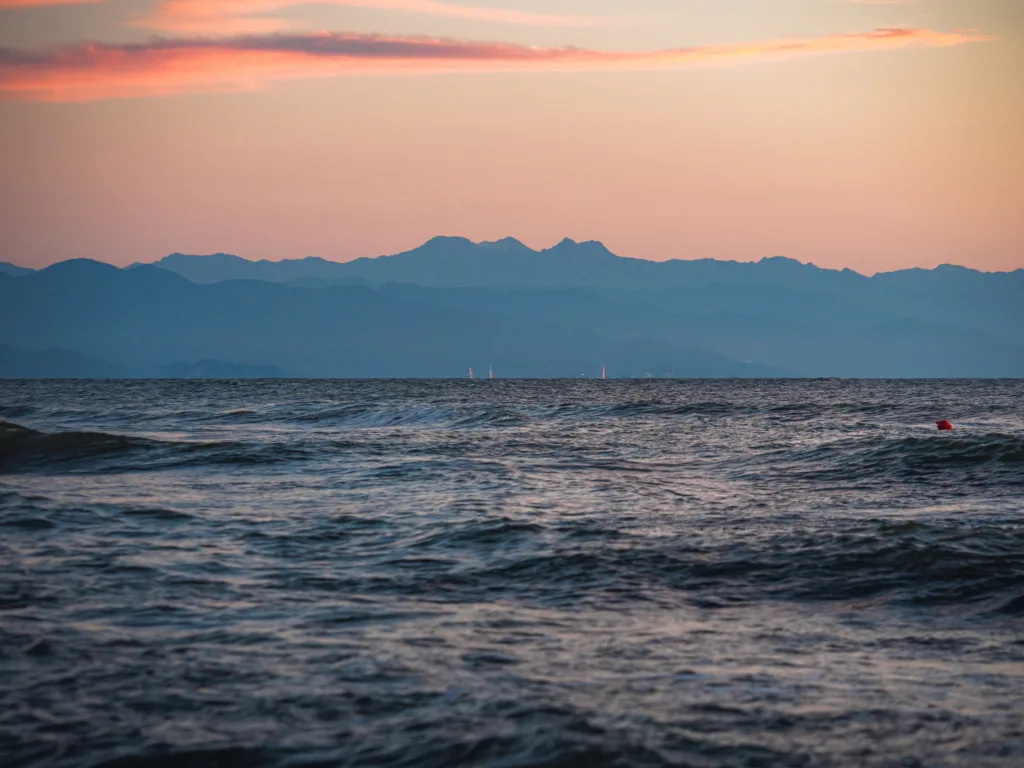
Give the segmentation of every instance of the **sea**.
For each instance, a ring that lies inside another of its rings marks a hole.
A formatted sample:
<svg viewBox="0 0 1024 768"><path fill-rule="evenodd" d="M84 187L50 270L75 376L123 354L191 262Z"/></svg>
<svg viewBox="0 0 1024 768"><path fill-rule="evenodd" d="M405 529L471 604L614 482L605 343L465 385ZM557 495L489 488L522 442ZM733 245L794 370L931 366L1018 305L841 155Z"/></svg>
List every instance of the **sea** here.
<svg viewBox="0 0 1024 768"><path fill-rule="evenodd" d="M669 766L1024 766L1024 381L679 380L537 381L0 381L0 764L6 768L540 767Z"/></svg>

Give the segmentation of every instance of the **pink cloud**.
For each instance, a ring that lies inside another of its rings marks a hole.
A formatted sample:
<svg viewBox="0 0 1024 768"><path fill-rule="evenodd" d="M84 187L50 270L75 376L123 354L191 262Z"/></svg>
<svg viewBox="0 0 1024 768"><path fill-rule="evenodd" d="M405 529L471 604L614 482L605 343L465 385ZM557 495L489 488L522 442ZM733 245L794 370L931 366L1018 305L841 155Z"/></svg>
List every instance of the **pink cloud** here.
<svg viewBox="0 0 1024 768"><path fill-rule="evenodd" d="M133 24L161 30L194 33L224 34L261 33L282 30L292 26L288 20L274 14L294 6L313 4L397 11L500 23L533 26L583 26L603 23L608 20L595 17L533 13L497 8L466 5L434 0L164 0L157 7L153 15L136 20Z"/></svg>
<svg viewBox="0 0 1024 768"><path fill-rule="evenodd" d="M943 32L926 29L885 28L863 33L777 39L740 44L714 45L662 51L601 51L576 48L543 48L504 43L470 42L446 39L334 33L253 35L224 38L155 39L147 43L116 45L92 43L38 52L0 48L0 99L68 102L113 98L160 96L185 93L260 90L280 81L360 74L416 74L423 73L648 70L665 70L832 53L884 51L908 48L941 48L991 40L990 36L967 30Z"/></svg>

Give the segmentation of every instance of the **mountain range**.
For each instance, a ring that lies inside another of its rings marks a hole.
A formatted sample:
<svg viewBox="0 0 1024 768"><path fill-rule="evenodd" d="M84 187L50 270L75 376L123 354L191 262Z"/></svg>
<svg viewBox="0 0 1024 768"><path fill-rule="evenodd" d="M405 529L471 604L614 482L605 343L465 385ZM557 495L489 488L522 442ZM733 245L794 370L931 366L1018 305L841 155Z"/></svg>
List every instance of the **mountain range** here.
<svg viewBox="0 0 1024 768"><path fill-rule="evenodd" d="M566 241L538 252L513 239L477 244L463 238L435 238L417 249L397 255L339 263L316 258L282 261L250 261L227 254L200 256L173 254L154 263L121 269L91 260L71 260L37 271L0 263L0 346L0 376L328 377L464 377L469 367L507 377L599 375L603 365L611 376L746 377L797 376L890 377L1024 377L1024 272L985 273L954 266L899 271L868 277L849 270L828 270L777 256L749 264L711 260L654 262L617 256L599 243Z"/></svg>

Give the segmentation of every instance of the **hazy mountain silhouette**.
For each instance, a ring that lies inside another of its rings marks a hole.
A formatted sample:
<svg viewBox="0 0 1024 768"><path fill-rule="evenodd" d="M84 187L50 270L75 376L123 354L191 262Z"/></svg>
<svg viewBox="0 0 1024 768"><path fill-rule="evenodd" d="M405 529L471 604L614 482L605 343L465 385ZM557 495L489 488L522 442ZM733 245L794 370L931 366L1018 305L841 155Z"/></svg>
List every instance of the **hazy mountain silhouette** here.
<svg viewBox="0 0 1024 768"><path fill-rule="evenodd" d="M282 369L272 366L255 366L205 359L192 363L183 362L162 366L137 368L114 364L61 348L52 348L40 351L24 350L0 343L0 379L113 379L136 378L229 379L292 378L290 374Z"/></svg>
<svg viewBox="0 0 1024 768"><path fill-rule="evenodd" d="M649 372L671 371L680 376L720 377L777 375L780 371L767 366L742 363L697 345L678 345L656 337L616 339L588 330L539 320L457 310L404 300L359 285L311 289L258 281L230 281L202 286L164 269L146 265L124 270L88 260L71 260L22 277L0 279L0 342L37 349L56 345L137 370L169 365L174 361L210 358L248 366L275 366L299 376L371 377L446 377L463 375L469 365L482 371L492 364L500 376L560 376L597 375L604 364L612 375L643 375Z"/></svg>
<svg viewBox="0 0 1024 768"><path fill-rule="evenodd" d="M862 328L907 317L934 324L950 324L984 331L1012 345L1024 345L1024 270L991 274L949 265L930 270L912 269L866 277L850 270L829 270L777 256L750 263L709 260L653 262L616 256L599 243L565 240L549 250L536 251L511 238L489 243L474 243L464 238L438 237L411 251L391 256L340 263L309 259L280 262L253 262L220 254L211 257L171 255L156 264L200 283L232 279L255 279L314 287L341 283L379 286L388 283L405 283L438 288L465 288L535 289L575 287L595 289L621 303L642 303L675 312L722 312L745 315L774 314L800 322L837 322Z"/></svg>
<svg viewBox="0 0 1024 768"><path fill-rule="evenodd" d="M129 374L126 368L88 357L65 349L53 348L40 351L30 351L16 348L0 343L0 378L8 379L19 378L122 378Z"/></svg>
<svg viewBox="0 0 1024 768"><path fill-rule="evenodd" d="M577 288L539 290L441 289L390 283L379 290L387 295L462 311L488 312L520 318L528 317L585 328L614 337L656 336L676 344L700 344L737 359L757 359L805 376L879 377L1024 377L1024 349L989 332L860 308L832 297L815 297L773 289L748 300L746 313L736 310L735 298L748 290L716 286L697 292L677 291L676 303L688 311L670 311L663 295L626 294ZM732 312L718 309L723 305L732 307Z"/></svg>
<svg viewBox="0 0 1024 768"><path fill-rule="evenodd" d="M256 280L285 283L303 279L318 279L321 286L329 281L341 280L346 277L344 270L339 270L340 264L315 257L277 262L265 261L250 261L234 255L221 253L199 256L174 253L156 262L156 266L178 273L193 282L206 284L234 280ZM146 265L134 264L132 268Z"/></svg>
<svg viewBox="0 0 1024 768"><path fill-rule="evenodd" d="M0 274L14 276L18 276L30 273L34 270L5 262L0 262Z"/></svg>
<svg viewBox="0 0 1024 768"><path fill-rule="evenodd" d="M567 238L548 250L534 251L513 238L477 244L464 238L438 237L411 251L373 259L360 259L344 264L345 274L380 282L403 282L436 287L544 287L579 286L617 289L654 289L719 282L740 285L776 285L795 290L841 285L867 279L855 272L826 270L781 257L767 258L755 263L720 261L709 259L656 262L617 256L596 240L580 243Z"/></svg>
<svg viewBox="0 0 1024 768"><path fill-rule="evenodd" d="M551 248L536 252L512 237L494 242L476 243L461 237L436 237L416 249L391 256L358 259L348 262L331 262L316 258L275 262L247 260L227 254L200 256L173 254L154 264L196 282L209 283L238 279L253 279L276 282L315 281L322 286L335 281L356 279L371 283L401 282L434 287L540 287L581 286L623 289L652 289L717 282L757 285L777 285L796 290L845 284L868 279L852 271L826 270L781 257L767 258L755 263L728 262L708 259L655 262L618 256L596 241L578 243L568 238Z"/></svg>
<svg viewBox="0 0 1024 768"><path fill-rule="evenodd" d="M253 263L232 255L170 256L157 263L120 270L95 262L72 261L14 278L0 273L0 286L17 283L0 314L6 320L0 341L33 349L59 346L144 371L174 364L166 375L242 377L247 374L173 361L209 359L255 367L266 375L335 376L450 376L494 364L502 376L594 375L603 363L613 376L671 372L684 376L772 375L896 377L1024 377L1024 271L990 274L955 266L906 270L866 277L853 272L822 269L779 257L752 263L701 261L650 262L616 256L599 243L564 242L537 252L513 239L477 244L463 238L434 238L416 250L394 256L337 263L316 259Z"/></svg>

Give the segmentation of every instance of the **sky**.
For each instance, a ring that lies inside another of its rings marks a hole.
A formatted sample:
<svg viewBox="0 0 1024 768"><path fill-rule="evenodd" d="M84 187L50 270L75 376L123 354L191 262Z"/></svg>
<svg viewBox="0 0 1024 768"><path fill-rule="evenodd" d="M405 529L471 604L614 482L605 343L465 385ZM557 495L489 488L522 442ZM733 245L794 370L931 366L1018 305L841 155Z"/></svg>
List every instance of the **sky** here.
<svg viewBox="0 0 1024 768"><path fill-rule="evenodd" d="M401 252L437 235L459 235L480 241L513 236L538 249L564 239L600 240L618 254L648 259L711 258L749 261L779 254L822 266L872 272L954 263L994 272L1024 267L1024 2L1018 0L200 0L0 0L0 260L36 268L71 258L93 258L120 265L157 260L169 253L229 252L252 259L319 257L341 260Z"/></svg>

